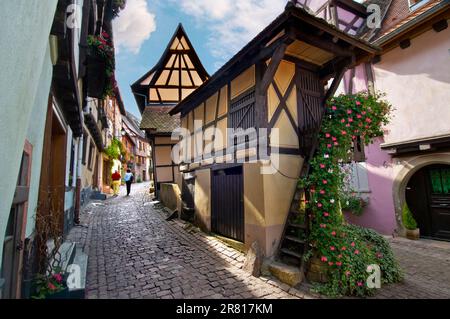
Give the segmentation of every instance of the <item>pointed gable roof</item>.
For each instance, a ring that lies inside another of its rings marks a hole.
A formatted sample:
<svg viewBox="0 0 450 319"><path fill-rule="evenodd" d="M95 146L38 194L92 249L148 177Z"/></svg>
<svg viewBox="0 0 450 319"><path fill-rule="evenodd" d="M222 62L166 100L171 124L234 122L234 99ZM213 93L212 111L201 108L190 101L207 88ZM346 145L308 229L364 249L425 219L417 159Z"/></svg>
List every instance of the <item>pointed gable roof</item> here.
<svg viewBox="0 0 450 319"><path fill-rule="evenodd" d="M181 23L176 30L164 52L157 64L148 72L136 81L131 87L142 115L147 105L175 105L191 93L208 79L209 77L185 31Z"/></svg>

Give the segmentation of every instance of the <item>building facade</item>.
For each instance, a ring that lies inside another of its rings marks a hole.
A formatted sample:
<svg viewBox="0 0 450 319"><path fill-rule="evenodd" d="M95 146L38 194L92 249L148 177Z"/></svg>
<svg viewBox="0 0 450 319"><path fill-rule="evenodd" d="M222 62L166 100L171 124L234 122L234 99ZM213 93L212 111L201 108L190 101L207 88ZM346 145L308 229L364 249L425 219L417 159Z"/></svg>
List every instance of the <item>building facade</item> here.
<svg viewBox="0 0 450 319"><path fill-rule="evenodd" d="M176 142L170 138L175 129L180 128L179 115L171 116L167 113L179 102L190 94L202 84L209 76L197 55L194 48L181 24L180 24L174 34L160 60L154 67L131 86L135 98L142 116L140 128L145 131L150 142L152 153L152 166L153 178L157 195L162 183L173 183L179 181L179 171L177 165L172 161L171 151Z"/></svg>
<svg viewBox="0 0 450 319"><path fill-rule="evenodd" d="M376 48L332 27L323 20L315 17L290 2L284 12L268 26L200 87L171 110L170 114L180 114L182 127L188 133L179 143L180 165L183 179L182 194L184 205L195 211L195 221L204 229L241 242L247 247L257 240L265 256L274 256L278 250L294 255L301 259L300 255L284 246L283 236L292 204L296 199L297 182L308 162L321 121L321 111L327 98L334 93L346 69L360 63L377 52Z"/></svg>

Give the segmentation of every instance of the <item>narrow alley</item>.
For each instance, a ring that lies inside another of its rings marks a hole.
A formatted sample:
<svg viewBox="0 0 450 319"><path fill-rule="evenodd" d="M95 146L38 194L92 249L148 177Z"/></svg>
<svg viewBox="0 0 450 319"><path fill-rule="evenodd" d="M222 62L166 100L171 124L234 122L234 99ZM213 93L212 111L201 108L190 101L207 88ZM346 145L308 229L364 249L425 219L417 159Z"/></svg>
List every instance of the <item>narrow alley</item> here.
<svg viewBox="0 0 450 319"><path fill-rule="evenodd" d="M123 186L118 197L109 199L103 202L94 202L88 205L82 215L81 220L84 227L77 227L72 230L70 239L82 245L89 256L86 293L86 298L92 299L99 298L223 298L292 298L305 297L303 293L267 278L254 278L240 269L244 260L244 255L218 241L201 233L191 233L183 229L183 225L176 221L167 222L162 211L153 207L147 194L148 183L134 184L130 197L126 197Z"/></svg>

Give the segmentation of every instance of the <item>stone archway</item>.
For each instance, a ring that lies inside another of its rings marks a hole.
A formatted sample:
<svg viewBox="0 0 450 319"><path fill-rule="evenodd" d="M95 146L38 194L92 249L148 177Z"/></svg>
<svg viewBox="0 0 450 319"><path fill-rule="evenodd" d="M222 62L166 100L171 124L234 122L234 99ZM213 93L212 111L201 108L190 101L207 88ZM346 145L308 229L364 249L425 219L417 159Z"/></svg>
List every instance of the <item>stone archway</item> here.
<svg viewBox="0 0 450 319"><path fill-rule="evenodd" d="M406 187L410 179L417 171L426 166L436 164L445 164L450 165L450 153L432 153L434 154L429 154L406 158L399 158L394 160L400 160L401 164L399 165L400 169L396 175L393 184L393 194L395 213L398 234L401 236L405 236L405 229L402 220L402 207L406 201L405 190L406 192Z"/></svg>

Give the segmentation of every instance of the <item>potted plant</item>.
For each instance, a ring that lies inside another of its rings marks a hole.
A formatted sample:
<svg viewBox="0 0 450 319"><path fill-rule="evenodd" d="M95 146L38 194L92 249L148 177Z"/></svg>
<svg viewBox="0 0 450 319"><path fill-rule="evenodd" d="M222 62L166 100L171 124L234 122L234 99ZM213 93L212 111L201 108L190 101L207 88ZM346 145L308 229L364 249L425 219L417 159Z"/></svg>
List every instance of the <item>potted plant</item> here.
<svg viewBox="0 0 450 319"><path fill-rule="evenodd" d="M402 218L403 224L406 230L406 237L409 239L414 240L418 240L420 237L420 231L418 227L417 228L417 223L412 214L409 208L406 203L403 205L402 212Z"/></svg>
<svg viewBox="0 0 450 319"><path fill-rule="evenodd" d="M37 275L35 282L35 293L32 299L65 299L69 298L69 290L66 284L66 276L61 272L57 272L50 275Z"/></svg>
<svg viewBox="0 0 450 319"><path fill-rule="evenodd" d="M88 95L92 97L104 99L107 96L114 96L114 91L117 85L114 74L115 66L114 49L110 41L110 37L105 31L99 36L88 36L87 68L87 81Z"/></svg>

